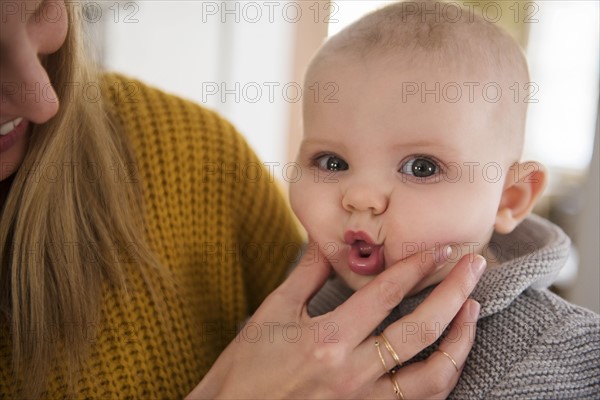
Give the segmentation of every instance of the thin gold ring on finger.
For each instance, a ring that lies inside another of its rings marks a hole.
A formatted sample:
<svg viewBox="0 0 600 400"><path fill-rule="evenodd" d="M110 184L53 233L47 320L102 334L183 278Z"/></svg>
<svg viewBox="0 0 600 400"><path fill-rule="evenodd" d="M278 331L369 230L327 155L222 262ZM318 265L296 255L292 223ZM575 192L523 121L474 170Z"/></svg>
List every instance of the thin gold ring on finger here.
<svg viewBox="0 0 600 400"><path fill-rule="evenodd" d="M404 400L404 396L397 381L394 377L393 375L389 375L391 381L394 387L394 392L398 400Z"/></svg>
<svg viewBox="0 0 600 400"><path fill-rule="evenodd" d="M453 357L449 355L449 354L444 351L440 349L438 349L436 350L444 355L451 361L455 368L458 373L459 369L459 368L456 362L453 358Z"/></svg>
<svg viewBox="0 0 600 400"><path fill-rule="evenodd" d="M401 366L402 363L398 355L393 348L391 344L386 337L383 332L379 335L383 340L385 346L388 351L391 355L395 362L397 367Z"/></svg>
<svg viewBox="0 0 600 400"><path fill-rule="evenodd" d="M385 372L387 375L389 372L380 348L380 344L378 340L376 339L374 343L375 347L376 347L377 351Z"/></svg>

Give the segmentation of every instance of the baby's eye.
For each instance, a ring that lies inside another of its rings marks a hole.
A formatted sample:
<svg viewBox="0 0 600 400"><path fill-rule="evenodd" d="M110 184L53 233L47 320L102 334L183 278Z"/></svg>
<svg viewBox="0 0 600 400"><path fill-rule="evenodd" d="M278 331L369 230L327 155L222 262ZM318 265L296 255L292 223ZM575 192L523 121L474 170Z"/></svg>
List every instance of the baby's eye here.
<svg viewBox="0 0 600 400"><path fill-rule="evenodd" d="M436 162L427 158L423 157L412 157L406 162L401 166L400 172L404 174L411 175L418 178L426 178L430 177L439 173L439 168Z"/></svg>
<svg viewBox="0 0 600 400"><path fill-rule="evenodd" d="M348 170L349 166L344 160L336 156L332 155L324 155L316 158L316 165L321 169L331 171L339 171Z"/></svg>

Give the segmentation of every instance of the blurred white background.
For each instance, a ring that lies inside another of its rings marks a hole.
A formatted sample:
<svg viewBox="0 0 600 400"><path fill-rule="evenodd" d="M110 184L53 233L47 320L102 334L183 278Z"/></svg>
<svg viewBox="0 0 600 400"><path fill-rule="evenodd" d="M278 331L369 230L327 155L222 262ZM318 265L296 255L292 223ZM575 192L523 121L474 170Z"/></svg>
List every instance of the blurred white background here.
<svg viewBox="0 0 600 400"><path fill-rule="evenodd" d="M120 72L214 109L233 122L265 162L278 162L282 166L293 160L300 137L300 110L302 73L311 55L328 34L333 34L365 13L388 3L384 1L172 1L111 1L89 2L88 19L94 51L101 65L106 69ZM552 180L546 198L538 211L560 224L575 241L573 261L557 283L557 291L571 300L600 312L600 235L597 119L599 91L599 2L586 0L494 1L470 1L480 9L504 12L500 22L515 30L523 43L530 63L531 79L539 89L530 104L525 157L538 160L550 168ZM281 179L282 169L275 168L275 177Z"/></svg>

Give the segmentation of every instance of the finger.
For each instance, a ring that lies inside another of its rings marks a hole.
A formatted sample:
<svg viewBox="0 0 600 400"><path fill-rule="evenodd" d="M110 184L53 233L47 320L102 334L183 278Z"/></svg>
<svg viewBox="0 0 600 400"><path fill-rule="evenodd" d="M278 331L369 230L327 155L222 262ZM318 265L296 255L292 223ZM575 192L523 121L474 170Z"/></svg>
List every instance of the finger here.
<svg viewBox="0 0 600 400"><path fill-rule="evenodd" d="M413 399L446 399L448 394L453 390L458 380L458 375L450 378L450 374L444 375L433 375L437 372L432 368L428 369L418 362L405 367L401 371L394 374L386 375L379 378L373 387L373 392L367 397L371 399L402 399L406 400ZM443 396L441 393L447 393Z"/></svg>
<svg viewBox="0 0 600 400"><path fill-rule="evenodd" d="M366 397L370 399L391 399L395 400L400 399L424 399L428 398L421 395L416 395L408 396L404 388L394 375L389 375L385 375L380 377L375 383L371 394Z"/></svg>
<svg viewBox="0 0 600 400"><path fill-rule="evenodd" d="M377 379L383 375L387 375L391 370L395 369L403 363L403 360L397 360L397 354L393 346L384 333L367 339L364 343L369 344L365 353L361 354L364 347L360 347L357 353L359 356L354 358L355 362L349 365L348 368L359 373L363 376L368 377L372 380Z"/></svg>
<svg viewBox="0 0 600 400"><path fill-rule="evenodd" d="M396 349L401 361L407 360L437 340L466 301L484 271L486 263L484 258L479 255L464 255L448 275L414 311L387 327L385 333Z"/></svg>
<svg viewBox="0 0 600 400"><path fill-rule="evenodd" d="M327 261L325 256L320 252L319 247L315 242L309 242L307 247L298 264L293 270L289 276L273 293L283 295L294 303L300 304L304 305L324 284L331 272L331 266Z"/></svg>
<svg viewBox="0 0 600 400"><path fill-rule="evenodd" d="M330 318L335 319L338 324L340 333L344 333L347 343L358 345L377 327L410 290L432 271L436 265L442 264L448 257L451 249L448 245L433 250L417 253L398 262L380 274L353 295L330 314ZM360 324L355 323L360 320Z"/></svg>
<svg viewBox="0 0 600 400"><path fill-rule="evenodd" d="M441 342L438 350L429 358L431 359L435 356L452 367L461 371L465 363L469 353L474 343L477 319L480 311L480 304L474 300L470 299L463 304L461 309L452 323L448 333Z"/></svg>
<svg viewBox="0 0 600 400"><path fill-rule="evenodd" d="M437 350L425 360L400 368L393 376L405 399L445 399L456 386L470 350L474 342L477 317L479 313L479 304L473 300L468 300L457 315L448 334L438 348L448 354L448 356ZM394 386L389 377L384 376L379 379L374 388L374 397L385 398L395 398ZM458 365L458 371L455 367L451 359Z"/></svg>

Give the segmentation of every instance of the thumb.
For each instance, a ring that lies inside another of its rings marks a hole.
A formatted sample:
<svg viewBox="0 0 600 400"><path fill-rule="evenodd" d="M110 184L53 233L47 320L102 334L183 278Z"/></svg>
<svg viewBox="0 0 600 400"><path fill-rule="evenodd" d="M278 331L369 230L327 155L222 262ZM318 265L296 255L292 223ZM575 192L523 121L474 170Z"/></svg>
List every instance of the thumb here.
<svg viewBox="0 0 600 400"><path fill-rule="evenodd" d="M293 270L289 276L275 291L280 293L293 302L301 304L307 303L310 298L323 286L331 271L331 266L321 251L317 243L310 240L298 264Z"/></svg>

